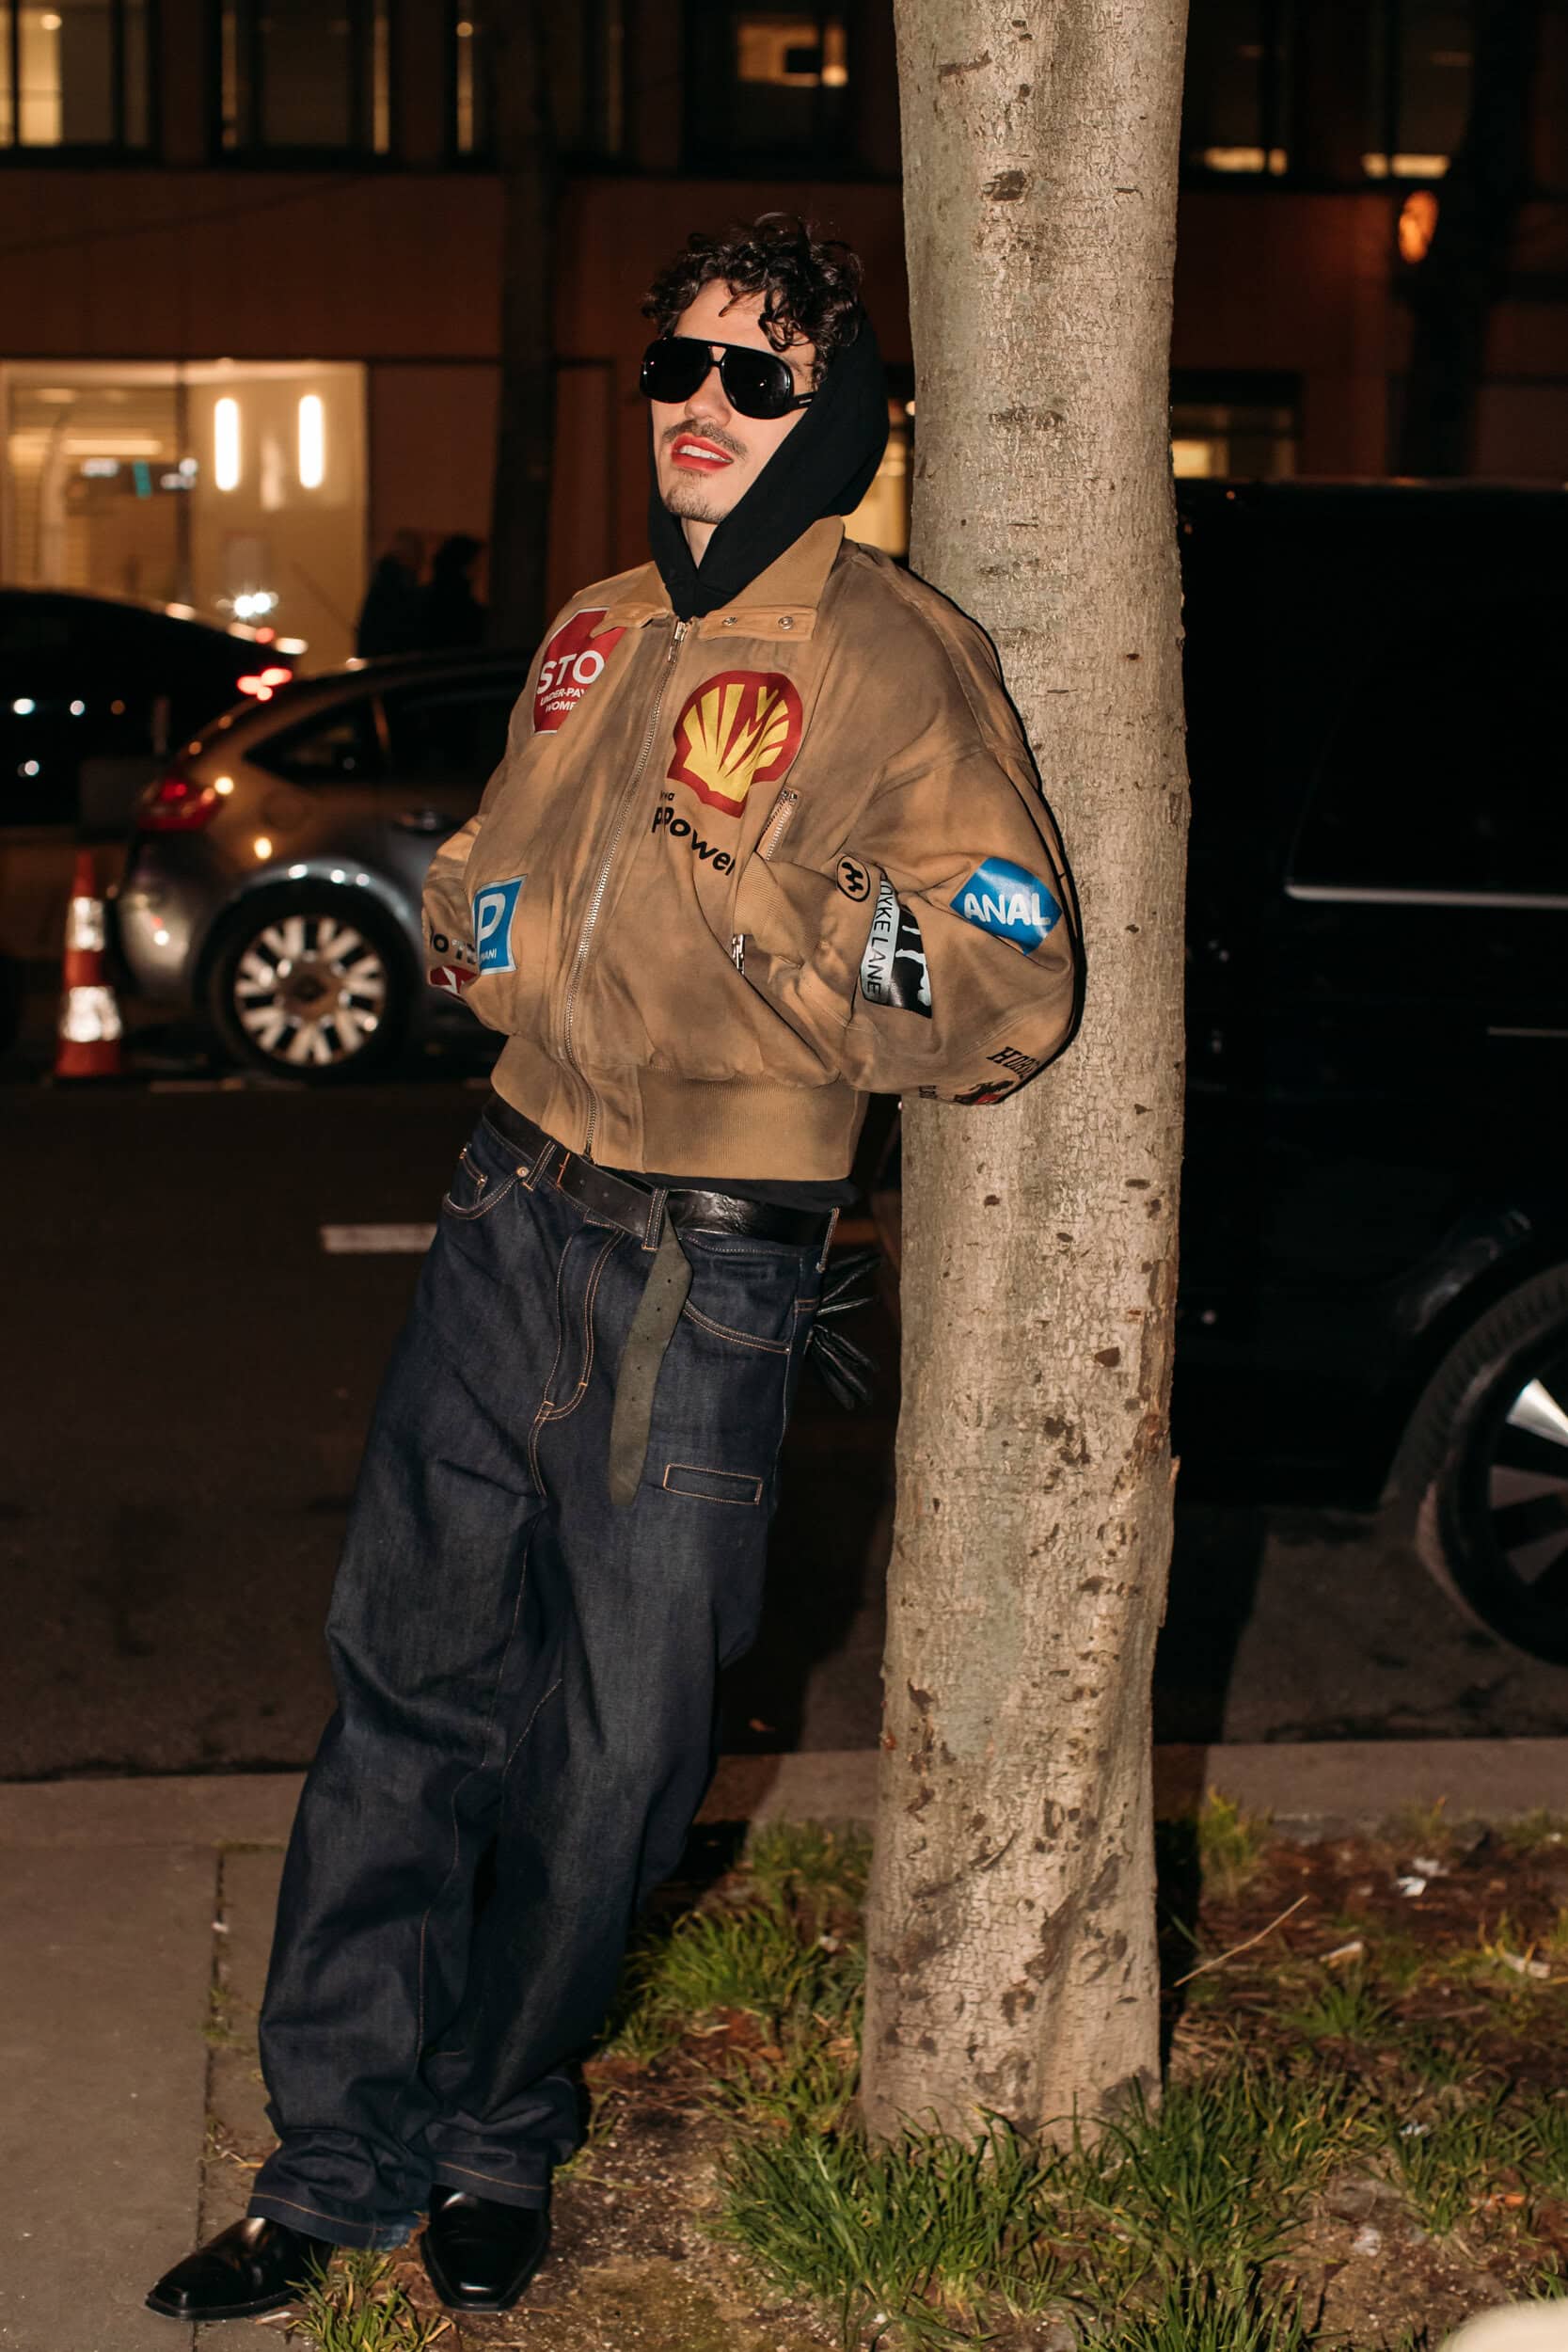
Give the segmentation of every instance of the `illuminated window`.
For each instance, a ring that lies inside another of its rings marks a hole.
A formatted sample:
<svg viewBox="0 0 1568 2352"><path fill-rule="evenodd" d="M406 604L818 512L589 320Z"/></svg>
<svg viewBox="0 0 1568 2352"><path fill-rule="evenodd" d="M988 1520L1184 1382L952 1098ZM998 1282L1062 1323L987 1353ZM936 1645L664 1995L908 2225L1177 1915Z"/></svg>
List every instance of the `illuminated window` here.
<svg viewBox="0 0 1568 2352"><path fill-rule="evenodd" d="M1276 0L1192 0L1183 106L1182 156L1189 168L1225 174L1280 175L1290 167L1290 145L1287 126L1293 63L1292 13Z"/></svg>
<svg viewBox="0 0 1568 2352"><path fill-rule="evenodd" d="M221 145L227 152L386 154L391 147L389 0L221 0L218 55Z"/></svg>
<svg viewBox="0 0 1568 2352"><path fill-rule="evenodd" d="M149 140L147 0L48 0L45 6L15 6L13 0L0 0L0 149L144 148Z"/></svg>
<svg viewBox="0 0 1568 2352"><path fill-rule="evenodd" d="M1173 472L1178 479L1205 478L1280 479L1295 473L1298 440L1297 387L1292 379L1234 374L1213 377L1183 372L1173 380L1170 430Z"/></svg>
<svg viewBox="0 0 1568 2352"><path fill-rule="evenodd" d="M741 155L772 163L816 163L846 154L852 135L853 40L850 12L844 7L761 8L733 5L733 0L694 0L688 16L688 145L696 163L732 160Z"/></svg>
<svg viewBox="0 0 1568 2352"><path fill-rule="evenodd" d="M554 135L560 151L571 157L614 157L621 152L624 141L624 0L574 0L572 5L545 12L545 31L549 52L549 86ZM454 155L488 162L494 155L495 54L490 31L495 17L487 0L452 0L450 48L450 141Z"/></svg>
<svg viewBox="0 0 1568 2352"><path fill-rule="evenodd" d="M1459 141L1468 110L1472 65L1471 8L1465 0L1400 0L1391 8L1386 1L1370 13L1372 121L1362 167L1370 178L1434 179L1442 176Z"/></svg>

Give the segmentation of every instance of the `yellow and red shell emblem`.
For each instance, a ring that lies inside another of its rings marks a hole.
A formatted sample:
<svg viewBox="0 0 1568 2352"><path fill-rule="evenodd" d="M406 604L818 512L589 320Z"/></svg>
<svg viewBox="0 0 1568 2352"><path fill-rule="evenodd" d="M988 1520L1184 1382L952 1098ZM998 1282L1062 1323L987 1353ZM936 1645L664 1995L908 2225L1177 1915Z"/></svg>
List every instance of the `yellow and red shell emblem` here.
<svg viewBox="0 0 1568 2352"><path fill-rule="evenodd" d="M706 679L690 693L676 718L668 779L687 785L703 803L729 816L741 816L752 784L776 782L787 771L799 749L803 727L802 705L796 686L783 674L727 670Z"/></svg>

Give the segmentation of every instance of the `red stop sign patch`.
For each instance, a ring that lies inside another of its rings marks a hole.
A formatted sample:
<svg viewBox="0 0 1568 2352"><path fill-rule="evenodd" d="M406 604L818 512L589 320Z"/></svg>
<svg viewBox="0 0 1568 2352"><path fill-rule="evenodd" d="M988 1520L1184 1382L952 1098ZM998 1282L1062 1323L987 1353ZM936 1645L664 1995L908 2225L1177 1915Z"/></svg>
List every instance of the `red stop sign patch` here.
<svg viewBox="0 0 1568 2352"><path fill-rule="evenodd" d="M625 633L624 628L602 629L595 637L594 628L606 619L605 609L578 611L556 631L546 647L535 690L533 711L534 731L557 731L603 673L609 656Z"/></svg>

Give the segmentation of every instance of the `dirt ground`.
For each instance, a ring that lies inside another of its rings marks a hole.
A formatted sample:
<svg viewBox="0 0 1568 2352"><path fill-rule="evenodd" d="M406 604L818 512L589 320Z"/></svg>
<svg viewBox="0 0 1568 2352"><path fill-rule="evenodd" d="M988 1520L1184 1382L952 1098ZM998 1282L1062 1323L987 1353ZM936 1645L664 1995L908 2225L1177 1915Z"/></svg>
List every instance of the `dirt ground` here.
<svg viewBox="0 0 1568 2352"><path fill-rule="evenodd" d="M1299 1846L1237 1823L1215 1838L1190 1822L1162 1830L1162 1898L1170 2078L1179 2083L1246 2059L1302 2060L1408 2106L1410 2137L1433 2149L1433 2177L1451 2206L1445 2227L1424 2224L1421 2201L1386 2157L1358 2144L1315 2200L1277 2274L1303 2305L1312 2343L1345 2352L1432 2352L1465 2318L1568 2276L1568 2165L1555 2181L1511 2157L1509 2101L1527 2095L1555 2121L1555 2145L1568 2152L1568 1842L1544 1821L1510 1834L1451 1826L1433 1816L1382 1836ZM604 2056L587 2069L595 2117L589 2145L557 2185L552 2256L515 2313L447 2324L440 2352L800 2352L842 2342L832 2315L777 2300L715 2236L722 2151L736 2127L714 2086L759 2040L755 2017L721 2010L694 2021L676 2045L646 2063ZM999 2321L987 2340L1001 2352L1066 2352L1087 2334L1065 2312ZM396 2257L398 2275L421 2316L440 2316L412 2245ZM243 2169L261 2149L233 2146L227 2161Z"/></svg>

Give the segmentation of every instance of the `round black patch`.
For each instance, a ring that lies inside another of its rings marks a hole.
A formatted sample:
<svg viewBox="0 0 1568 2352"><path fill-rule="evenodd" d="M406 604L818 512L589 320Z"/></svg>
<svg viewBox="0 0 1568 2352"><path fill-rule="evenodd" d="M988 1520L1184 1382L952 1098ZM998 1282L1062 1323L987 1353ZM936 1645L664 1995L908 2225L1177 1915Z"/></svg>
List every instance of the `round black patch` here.
<svg viewBox="0 0 1568 2352"><path fill-rule="evenodd" d="M852 901L858 902L865 899L870 894L870 876L865 866L853 858L847 856L839 860L836 870L837 886Z"/></svg>

